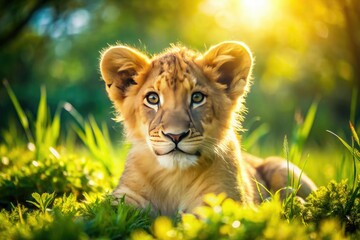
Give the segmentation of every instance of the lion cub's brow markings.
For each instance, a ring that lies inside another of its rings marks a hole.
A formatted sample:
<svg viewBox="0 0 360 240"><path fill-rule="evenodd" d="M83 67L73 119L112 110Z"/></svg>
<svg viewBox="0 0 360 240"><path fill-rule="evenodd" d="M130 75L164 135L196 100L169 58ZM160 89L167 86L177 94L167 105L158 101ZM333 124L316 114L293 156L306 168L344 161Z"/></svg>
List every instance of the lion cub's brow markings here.
<svg viewBox="0 0 360 240"><path fill-rule="evenodd" d="M176 52L177 53L171 53L167 54L156 60L155 65L160 65L159 76L154 83L154 87L159 91L165 88L169 88L176 92L178 85L182 85L187 88L191 88L195 86L196 80L190 76L190 70L189 63L185 61L182 57L180 53Z"/></svg>

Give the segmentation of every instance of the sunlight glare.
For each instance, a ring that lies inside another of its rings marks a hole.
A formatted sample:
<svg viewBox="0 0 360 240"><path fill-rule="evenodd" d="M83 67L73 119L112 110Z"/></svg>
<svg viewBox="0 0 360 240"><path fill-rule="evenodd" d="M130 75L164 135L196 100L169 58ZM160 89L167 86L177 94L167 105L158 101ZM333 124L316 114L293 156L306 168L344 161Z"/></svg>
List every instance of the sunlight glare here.
<svg viewBox="0 0 360 240"><path fill-rule="evenodd" d="M271 0L241 0L239 6L239 7L241 11L244 15L242 15L250 20L253 25L257 25L262 23L266 18L270 17L272 10Z"/></svg>
<svg viewBox="0 0 360 240"><path fill-rule="evenodd" d="M247 26L253 28L260 28L265 26L268 22L268 20L272 20L276 16L275 9L276 11L278 0L204 0L200 6L200 11L204 12L205 14L213 16L218 25L225 29L232 29L241 26Z"/></svg>

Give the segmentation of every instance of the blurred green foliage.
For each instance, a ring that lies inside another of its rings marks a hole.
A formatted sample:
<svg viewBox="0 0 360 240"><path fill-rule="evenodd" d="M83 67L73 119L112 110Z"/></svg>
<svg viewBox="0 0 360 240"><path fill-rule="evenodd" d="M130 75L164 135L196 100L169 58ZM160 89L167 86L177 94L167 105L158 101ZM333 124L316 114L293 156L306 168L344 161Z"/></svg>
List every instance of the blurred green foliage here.
<svg viewBox="0 0 360 240"><path fill-rule="evenodd" d="M326 219L335 218L341 222L344 226L346 231L351 232L357 231L360 227L360 175L358 175L358 179L352 190L348 185L345 180L339 183L332 181L326 186L320 187L317 192L311 194L307 200L306 208L302 214L306 222L312 222L319 224L319 219Z"/></svg>
<svg viewBox="0 0 360 240"><path fill-rule="evenodd" d="M9 84L5 82L6 89L16 110L26 137L18 130L15 123L10 123L10 129L1 131L4 142L0 144L0 208L10 208L15 203L27 205L32 204L38 207L44 212L55 195L40 195L33 192L55 192L60 195L71 194L78 199L82 198L84 193L97 191L102 192L110 191L113 187L123 168L123 164L115 160L115 152L108 137L107 128L100 129L97 124L92 118L88 121L82 119L78 119L80 126L74 125L73 130L67 131L60 141L60 113L63 108L59 107L53 118L48 111L46 93L43 88L35 120L31 120L19 103ZM74 150L69 146L76 145L72 133L76 133L86 146L88 151L78 145ZM127 148L119 147L118 160L124 159ZM76 116L76 110L70 108L67 104L63 107ZM31 195L36 201L27 201ZM113 164L117 164L116 169ZM106 180L104 175L108 176Z"/></svg>
<svg viewBox="0 0 360 240"><path fill-rule="evenodd" d="M109 44L123 43L137 47L150 54L161 51L173 42L180 42L186 46L201 51L214 44L224 40L240 40L248 44L256 58L254 73L254 84L247 100L248 111L247 122L260 117L260 123L270 126L267 135L258 140L271 145L281 146L283 137L290 134L294 122L302 122L302 112L309 107L312 102L320 98L318 112L310 139L313 146L333 146L333 141L328 140L326 130L340 132L350 117L350 103L353 90L360 88L360 7L356 0L322 0L308 1L284 0L207 0L161 1L141 0L124 1L106 0L102 1L68 0L59 1L52 0L0 1L0 79L6 78L12 85L22 105L34 112L39 95L39 85L45 85L48 91L48 101L53 113L60 102L69 102L84 115L93 114L95 118L109 121L112 116L110 103L107 99L98 69L99 52ZM7 128L7 122L15 113L1 85L0 90L0 128ZM358 118L354 122L357 127Z"/></svg>

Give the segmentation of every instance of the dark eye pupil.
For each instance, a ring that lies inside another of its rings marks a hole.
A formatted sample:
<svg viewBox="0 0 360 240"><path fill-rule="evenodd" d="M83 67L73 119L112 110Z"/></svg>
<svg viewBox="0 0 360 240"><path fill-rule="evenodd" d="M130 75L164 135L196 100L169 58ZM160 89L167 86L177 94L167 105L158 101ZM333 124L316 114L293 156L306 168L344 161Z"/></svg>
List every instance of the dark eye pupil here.
<svg viewBox="0 0 360 240"><path fill-rule="evenodd" d="M147 101L151 104L157 104L159 101L158 95L154 93L150 94L147 96Z"/></svg>

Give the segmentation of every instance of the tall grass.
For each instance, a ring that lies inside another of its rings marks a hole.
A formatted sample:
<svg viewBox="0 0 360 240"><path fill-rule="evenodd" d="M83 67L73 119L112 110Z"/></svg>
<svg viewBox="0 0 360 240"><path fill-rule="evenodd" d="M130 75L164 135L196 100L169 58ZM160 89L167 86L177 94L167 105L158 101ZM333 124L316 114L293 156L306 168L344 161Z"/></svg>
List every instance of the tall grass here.
<svg viewBox="0 0 360 240"><path fill-rule="evenodd" d="M288 157L289 160L297 164L299 164L301 160L304 147L305 144L307 140L315 120L318 105L318 101L315 101L310 107L308 111L304 120L305 121L299 120L298 119L298 124L295 126L293 135L292 136L290 149Z"/></svg>
<svg viewBox="0 0 360 240"><path fill-rule="evenodd" d="M353 91L350 110L350 116L349 127L351 135L351 142L349 143L338 135L331 131L327 131L338 139L349 153L350 153L352 161L352 168L353 172L351 180L354 192L357 187L357 184L359 180L357 179L358 175L357 170L357 166L360 161L360 142L359 137L357 133L356 127L354 126L356 114L356 105L358 96L358 92L356 88ZM346 159L344 155L341 165L343 165Z"/></svg>
<svg viewBox="0 0 360 240"><path fill-rule="evenodd" d="M35 155L36 159L45 159L50 153L58 158L59 158L59 154L56 148L59 142L59 138L61 130L61 126L60 122L62 110L65 110L76 120L77 124L73 123L72 125L75 132L90 152L103 166L106 170L106 173L110 176L114 175L113 170L122 171L121 167L117 169L114 167L115 157L113 146L109 135L109 131L104 121L100 128L95 119L91 115L87 121L82 117L70 103L65 103L59 104L52 119L51 114L47 104L46 89L42 86L37 112L36 119L33 124L21 106L15 94L7 81L5 79L4 84L18 116L27 138L29 148L35 151ZM127 151L128 146L122 145L119 151ZM71 136L71 133L66 134Z"/></svg>
<svg viewBox="0 0 360 240"><path fill-rule="evenodd" d="M1 171L0 178L0 206L9 207L11 202L19 202L27 205L35 203L27 200L34 191L41 193L50 192L57 192L58 194L69 193L73 194L80 199L85 191L108 190L114 187L115 179L104 178L104 173L108 175L113 171L113 156L107 155L101 159L97 158L93 158L89 159L84 156L78 157L76 154L63 151L68 147L63 144L61 137L73 136L68 132L61 134L61 114L63 110L68 104L60 104L52 117L47 103L45 87L41 88L41 93L36 115L36 118L25 112L8 82L4 81L5 87L16 111L21 126L25 132L26 148L24 149L19 146L15 146L19 143L16 139L22 138L23 134L17 129L15 124L11 124L9 130L4 132L8 145L4 145L0 144L0 167ZM93 118L90 122L84 121L82 123L86 128L86 134L82 134L79 129L78 135L85 143L91 143L96 137L96 142L101 143L95 151L89 144L86 147L92 151L108 153L112 148L106 128L100 129ZM80 153L82 146L77 146L75 150ZM95 136L89 134L89 132L95 132Z"/></svg>
<svg viewBox="0 0 360 240"><path fill-rule="evenodd" d="M74 118L78 124L72 124L74 130L79 137L91 153L103 166L106 170L106 173L110 176L114 175L114 165L115 161L113 145L110 138L108 128L104 121L100 128L93 116L90 116L88 121L84 120L83 118L77 111L70 103L66 103L65 108Z"/></svg>
<svg viewBox="0 0 360 240"><path fill-rule="evenodd" d="M18 117L26 135L28 143L29 148L35 151L36 159L44 159L50 154L54 155L55 157L59 157L59 155L55 148L58 143L60 132L60 115L62 106L59 105L55 113L53 118L51 118L50 110L47 105L46 95L46 91L44 87L41 88L41 92L36 119L33 125L30 124L29 118L25 113L18 101L12 89L7 81L5 79L4 84L7 91L15 109L18 115Z"/></svg>
<svg viewBox="0 0 360 240"><path fill-rule="evenodd" d="M313 125L315 118L317 110L318 102L314 102L310 107L307 113L304 121L298 121L291 138L291 144L290 146L286 135L284 138L283 149L286 161L287 161L287 185L284 189L280 189L279 192L285 191L286 196L284 200L283 205L284 209L287 209L286 214L288 219L292 219L297 216L298 208L297 202L299 201L296 196L297 192L301 186L300 184L303 171L306 165L307 159L300 165L303 155L303 150ZM295 177L294 169L290 169L290 161L300 166L301 172L298 178Z"/></svg>
<svg viewBox="0 0 360 240"><path fill-rule="evenodd" d="M353 173L351 183L352 181L352 186L349 194L350 196L349 200L347 201L343 210L343 214L344 216L348 216L350 215L353 208L354 208L355 204L358 204L360 196L360 175L358 175L357 170L357 165L360 161L360 142L359 137L351 121L350 120L349 125L351 133L351 143L349 144L342 138L336 134L330 131L327 131L336 137L343 145L346 149L351 155L351 157L353 164Z"/></svg>

